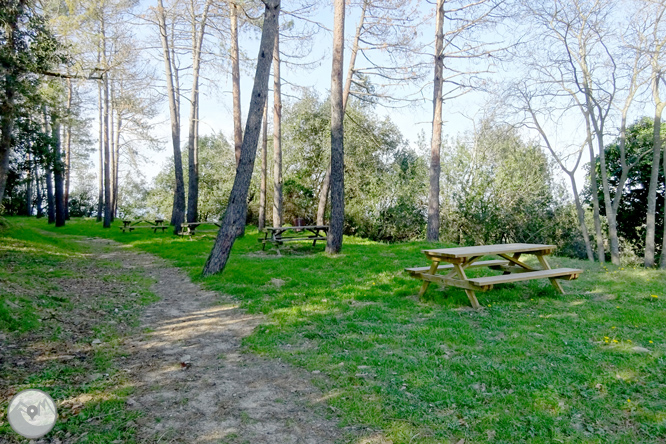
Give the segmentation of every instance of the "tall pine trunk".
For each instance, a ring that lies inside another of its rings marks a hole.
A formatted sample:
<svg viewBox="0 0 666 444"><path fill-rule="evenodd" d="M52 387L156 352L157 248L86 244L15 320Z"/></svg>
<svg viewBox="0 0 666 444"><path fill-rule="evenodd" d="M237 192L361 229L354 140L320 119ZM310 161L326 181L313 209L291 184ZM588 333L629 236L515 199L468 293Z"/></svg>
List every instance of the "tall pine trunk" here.
<svg viewBox="0 0 666 444"><path fill-rule="evenodd" d="M41 178L39 175L39 169L36 161L33 166L35 183L36 203L36 217L39 218L43 217L43 204L42 183Z"/></svg>
<svg viewBox="0 0 666 444"><path fill-rule="evenodd" d="M267 138L268 140L267 132L268 128L267 121L267 113L268 107L266 102L266 106L264 106L262 122L261 160L260 196L258 222L258 229L260 232L264 230L265 226L266 216L267 190Z"/></svg>
<svg viewBox="0 0 666 444"><path fill-rule="evenodd" d="M55 188L55 193L54 197L55 203L55 227L61 227L65 225L66 215L64 189L64 166L61 153L61 125L54 117L52 120L52 137L54 141L53 165Z"/></svg>
<svg viewBox="0 0 666 444"><path fill-rule="evenodd" d="M72 81L68 77L67 82L67 115L68 117L65 129L65 189L64 194L66 219L69 219L69 197L70 187L71 165L71 147L72 135L71 112L73 94Z"/></svg>
<svg viewBox="0 0 666 444"><path fill-rule="evenodd" d="M55 205L55 201L53 189L53 175L50 163L46 168L46 178L47 200L47 208L48 224L55 223L56 217Z"/></svg>
<svg viewBox="0 0 666 444"><path fill-rule="evenodd" d="M114 175L113 184L114 182L112 201L113 201L112 218L116 217L118 213L119 185L119 170L120 148L120 139L122 124L122 118L120 110L116 109L115 127L114 134L114 153L115 151L113 169Z"/></svg>
<svg viewBox="0 0 666 444"><path fill-rule="evenodd" d="M104 165L103 130L104 126L103 119L103 106L102 83L98 81L98 99L99 107L98 112L99 116L99 160L98 193L97 218L96 217L97 222L101 222L103 217L104 187Z"/></svg>
<svg viewBox="0 0 666 444"><path fill-rule="evenodd" d="M344 226L344 119L343 96L343 76L344 42L345 0L334 0L334 15L333 44L331 80L331 212L329 233L327 237L326 253L335 254L340 252L342 247Z"/></svg>
<svg viewBox="0 0 666 444"><path fill-rule="evenodd" d="M273 59L274 94L273 125L273 187L273 227L281 227L283 223L283 207L282 184L282 162L281 129L281 117L282 113L281 92L280 66L279 43L279 27L278 32L275 37L275 41Z"/></svg>
<svg viewBox="0 0 666 444"><path fill-rule="evenodd" d="M110 146L109 133L109 85L107 72L106 74L105 72L103 81L104 85L104 119L103 117L104 127L103 141L104 149L104 211L103 228L111 228L112 215L111 213L112 207L111 196L112 198L111 181Z"/></svg>
<svg viewBox="0 0 666 444"><path fill-rule="evenodd" d="M271 61L278 27L280 0L264 0L265 10L262 34L253 88L242 145L240 159L229 200L214 246L203 270L204 275L214 274L223 270L227 262L240 226L244 226L246 221L244 216L247 209L247 197L252 175L262 123L263 109L266 105Z"/></svg>
<svg viewBox="0 0 666 444"><path fill-rule="evenodd" d="M174 80L173 63L174 49L170 48L169 41L168 32L166 24L166 15L162 0L158 0L158 6L157 15L163 52L163 55L171 124L171 130L174 158L175 183L171 223L174 227L174 234L179 233L185 216L185 196L184 181L181 150L180 147L180 126L179 103L178 95L176 89L179 80Z"/></svg>
<svg viewBox="0 0 666 444"><path fill-rule="evenodd" d="M351 88L351 85L354 73L355 63L359 47L360 36L365 22L366 11L369 4L369 0L364 0L361 13L355 35L353 46L352 46L345 84L343 92L343 111L345 113ZM324 225L325 221L325 215L330 189L330 182L331 170L330 160L320 190L317 214L317 225Z"/></svg>
<svg viewBox="0 0 666 444"><path fill-rule="evenodd" d="M209 8L212 0L208 0L205 4L200 27L197 31L197 25L195 7L194 2L191 3L192 11L192 36L193 82L191 94L191 100L190 117L188 139L188 191L187 214L187 222L196 222L198 218L199 171L198 148L198 122L199 100L199 77L201 62L201 55L202 47L208 15Z"/></svg>
<svg viewBox="0 0 666 444"><path fill-rule="evenodd" d="M231 45L232 83L233 109L234 135L234 143L236 166L238 166L240 160L242 141L241 105L240 88L240 68L239 55L238 32L238 5L233 1L229 3L230 11Z"/></svg>
<svg viewBox="0 0 666 444"><path fill-rule="evenodd" d="M427 240L431 242L437 242L439 239L440 223L440 207L439 203L440 183L440 156L442 140L442 117L443 47L444 0L437 0L435 54L434 60L435 64L434 75L433 106L433 120L431 146L431 154L429 180L429 196L427 230Z"/></svg>

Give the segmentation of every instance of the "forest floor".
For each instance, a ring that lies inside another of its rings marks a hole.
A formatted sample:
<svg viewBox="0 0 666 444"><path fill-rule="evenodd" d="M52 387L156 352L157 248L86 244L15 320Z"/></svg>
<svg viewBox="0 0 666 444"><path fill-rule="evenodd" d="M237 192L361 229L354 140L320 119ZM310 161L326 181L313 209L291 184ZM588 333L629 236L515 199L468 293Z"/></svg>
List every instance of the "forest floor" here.
<svg viewBox="0 0 666 444"><path fill-rule="evenodd" d="M414 296L421 285L404 274L403 268L427 264L421 250L433 244L414 242L388 245L346 236L342 255L330 256L319 246L291 244L285 248L261 251L254 227L237 241L224 273L204 278L200 272L213 244L211 235L190 240L147 230L123 233L116 226L106 231L92 220L73 220L57 230L42 220L10 218L10 228L0 232L0 412L17 390L32 387L46 389L58 403L62 419L50 436L53 442L195 442L310 442L391 443L395 444L557 442L586 443L665 443L666 434L666 273L630 264L614 266L552 256L550 265L585 269L579 280L563 283L566 295L555 294L547 280L505 285L477 295L484 309L472 311L463 290L430 288L424 301ZM7 424L0 422L0 442L11 433Z"/></svg>

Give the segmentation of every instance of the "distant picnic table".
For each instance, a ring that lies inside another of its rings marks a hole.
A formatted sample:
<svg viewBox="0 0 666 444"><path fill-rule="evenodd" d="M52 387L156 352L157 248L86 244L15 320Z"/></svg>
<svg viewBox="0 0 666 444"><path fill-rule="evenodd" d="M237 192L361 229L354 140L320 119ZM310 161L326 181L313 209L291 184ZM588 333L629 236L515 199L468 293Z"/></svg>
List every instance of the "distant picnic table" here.
<svg viewBox="0 0 666 444"><path fill-rule="evenodd" d="M562 268L552 269L545 258L557 248L553 245L514 243L506 244L426 250L422 251L430 262L430 266L404 269L414 277L424 281L418 296L424 294L432 282L464 289L474 309L480 307L474 291L489 291L496 284L524 281L535 279L548 278L555 289L561 293L565 293L557 279L575 280L584 270L569 268ZM503 275L475 278L468 278L465 273L465 269L488 267L492 269L503 271ZM522 254L535 255L541 265L540 269L534 268L519 260ZM498 256L503 259L495 260L477 261L484 256ZM449 273L443 274L437 274L441 270ZM446 261L446 265L439 264Z"/></svg>
<svg viewBox="0 0 666 444"><path fill-rule="evenodd" d="M258 239L258 241L262 243L262 250L264 250L267 243L273 243L280 247L284 242L297 241L312 241L313 248L318 240L326 240L329 227L328 225L308 225L304 226L265 227L265 235L263 239ZM310 233L306 236L300 236L296 235L292 236L285 236L284 234L288 232L304 232Z"/></svg>
<svg viewBox="0 0 666 444"><path fill-rule="evenodd" d="M170 227L165 224L164 219L160 219L148 220L140 219L142 220L122 220L123 226L119 227L123 233L128 231L130 232L138 228L147 228L152 229L155 234L159 229L163 232Z"/></svg>
<svg viewBox="0 0 666 444"><path fill-rule="evenodd" d="M181 230L178 234L182 236L188 236L191 240L194 235L198 233L217 233L219 228L222 224L218 221L205 221L201 222L181 223ZM203 225L208 227L203 227L206 229L199 230L199 227Z"/></svg>

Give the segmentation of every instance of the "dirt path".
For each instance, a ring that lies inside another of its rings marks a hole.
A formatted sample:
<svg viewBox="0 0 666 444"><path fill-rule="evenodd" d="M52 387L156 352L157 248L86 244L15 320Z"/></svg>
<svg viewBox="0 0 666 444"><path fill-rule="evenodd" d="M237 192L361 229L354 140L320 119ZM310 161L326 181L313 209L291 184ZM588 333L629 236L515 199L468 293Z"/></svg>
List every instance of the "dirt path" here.
<svg viewBox="0 0 666 444"><path fill-rule="evenodd" d="M127 339L126 346L131 354L122 364L136 383L136 390L128 402L131 408L140 410L145 414L137 423L138 438L145 442L230 443L308 443L319 444L340 442L343 434L334 419L329 418L320 392L311 384L308 373L279 362L240 352L241 339L250 334L263 319L245 314L231 300L220 303L221 295L203 290L178 269L169 266L159 258L132 250L111 241L96 239L89 240L106 249L106 253L98 255L98 259L121 262L124 268L134 268L157 280L152 289L161 299L148 307L142 317L142 331L149 331Z"/></svg>

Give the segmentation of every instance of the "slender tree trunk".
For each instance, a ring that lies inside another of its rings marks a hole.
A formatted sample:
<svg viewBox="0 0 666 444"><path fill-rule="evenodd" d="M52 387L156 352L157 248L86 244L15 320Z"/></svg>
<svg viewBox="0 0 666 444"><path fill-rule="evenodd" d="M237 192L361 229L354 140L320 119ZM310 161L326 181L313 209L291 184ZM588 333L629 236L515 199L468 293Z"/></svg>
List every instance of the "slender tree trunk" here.
<svg viewBox="0 0 666 444"><path fill-rule="evenodd" d="M158 9L157 13L164 60L171 124L171 128L174 156L175 182L174 199L171 219L171 223L174 227L174 233L178 233L184 220L185 212L185 197L184 182L181 151L180 148L180 130L179 103L178 95L176 90L177 80L174 83L174 73L172 67L173 59L172 61L173 48L170 49L166 24L166 18L162 0L158 0Z"/></svg>
<svg viewBox="0 0 666 444"><path fill-rule="evenodd" d="M55 188L55 194L54 198L55 202L55 227L61 227L65 225L66 218L64 188L64 167L61 152L61 125L56 119L52 119L52 137L54 140L54 156L53 165Z"/></svg>
<svg viewBox="0 0 666 444"><path fill-rule="evenodd" d="M587 142L590 158L590 183L592 191L591 196L593 207L593 216L595 228L598 260L601 264L605 263L605 251L603 234L601 226L599 202L598 199L598 188L596 172L596 166L594 153L594 149L592 141L592 136L589 119L589 115L585 114L587 137Z"/></svg>
<svg viewBox="0 0 666 444"><path fill-rule="evenodd" d="M72 135L71 112L73 93L72 83L71 79L67 79L67 112L68 118L65 130L65 192L64 196L65 200L65 207L66 219L69 219L69 200L71 168L71 145Z"/></svg>
<svg viewBox="0 0 666 444"><path fill-rule="evenodd" d="M35 187L36 197L36 217L39 218L43 217L43 209L42 204L43 206L42 198L43 200L42 190L41 179L39 175L39 169L36 161L33 166L34 170Z"/></svg>
<svg viewBox="0 0 666 444"><path fill-rule="evenodd" d="M334 0L334 18L332 64L331 79L331 205L330 229L327 238L326 253L335 254L340 252L342 247L344 226L344 119L343 96L343 76L344 40L345 0Z"/></svg>
<svg viewBox="0 0 666 444"><path fill-rule="evenodd" d="M281 116L282 112L281 93L280 64L279 45L279 31L275 37L273 60L274 96L273 123L273 174L274 178L273 195L273 227L281 227L283 223L282 181L282 158L281 135Z"/></svg>
<svg viewBox="0 0 666 444"><path fill-rule="evenodd" d="M268 108L266 103L263 110L262 127L261 161L260 201L259 204L258 229L260 232L264 230L265 226L266 214L267 188L267 132L268 128L267 121L267 112Z"/></svg>
<svg viewBox="0 0 666 444"><path fill-rule="evenodd" d="M103 217L104 187L104 159L103 152L104 154L103 135L104 128L103 115L103 106L102 83L98 81L98 97L99 107L98 111L99 117L99 164L98 191L97 222L101 222Z"/></svg>
<svg viewBox="0 0 666 444"><path fill-rule="evenodd" d="M443 57L443 33L444 11L444 0L437 0L436 25L435 56L434 84L433 99L433 121L431 145L431 151L429 197L427 231L427 240L431 242L435 242L439 241L440 222L439 216L440 169L440 156L442 140L442 107Z"/></svg>
<svg viewBox="0 0 666 444"><path fill-rule="evenodd" d="M663 229L664 229L663 233L661 254L660 263L660 269L666 269L666 203L665 201L664 210ZM666 150L663 154L664 189L666 191ZM663 139L660 135L659 140L660 147L663 149ZM659 127L655 124L656 129L661 127L661 115L660 117Z"/></svg>
<svg viewBox="0 0 666 444"><path fill-rule="evenodd" d="M201 53L210 4L212 0L208 0L205 4L200 27L197 31L197 25L195 7L194 2L191 3L192 11L192 32L193 84L191 94L190 123L188 138L188 189L187 222L196 222L198 218L198 195L199 177L198 144L198 121L199 99L199 77L201 62Z"/></svg>
<svg viewBox="0 0 666 444"><path fill-rule="evenodd" d="M115 151L113 168L114 174L114 178L113 197L112 220L117 216L118 208L119 184L119 169L120 147L120 136L123 122L120 110L116 109L116 114L114 136L114 151Z"/></svg>
<svg viewBox="0 0 666 444"><path fill-rule="evenodd" d="M47 199L47 208L48 224L55 223L56 218L55 203L53 188L53 174L51 169L51 165L48 165L46 169L46 177Z"/></svg>
<svg viewBox="0 0 666 444"><path fill-rule="evenodd" d="M575 179L573 172L568 173L572 187L577 213L579 223L584 240L586 248L587 257L590 262L594 262L594 256L588 231L585 221L585 217L584 210L582 206Z"/></svg>
<svg viewBox="0 0 666 444"><path fill-rule="evenodd" d="M249 110L243 140L240 160L226 211L214 246L203 270L204 275L214 274L223 270L228 260L231 249L237 236L239 225L244 225L246 221L244 217L247 207L247 197L252 175L262 123L263 109L266 105L270 67L275 41L275 37L278 31L278 20L280 5L280 0L263 0L266 6L265 10L261 42L257 59L257 66Z"/></svg>
<svg viewBox="0 0 666 444"><path fill-rule="evenodd" d="M109 95L109 87L108 76L105 72L103 81L104 85L104 159L104 215L103 228L111 228L111 214L112 204L111 199L112 195L111 184L111 176L109 128L109 108L110 104Z"/></svg>
<svg viewBox="0 0 666 444"><path fill-rule="evenodd" d="M645 267L655 267L655 256L656 244L655 240L656 226L656 209L657 197L658 179L662 146L662 141L660 132L661 128L661 119L663 110L666 105L666 102L655 99L657 104L655 108L655 112L653 134L653 156L650 180L648 192L648 207L646 221L646 242L644 258L644 263ZM658 89L655 95L658 98ZM662 251L662 258L664 255L664 251Z"/></svg>
<svg viewBox="0 0 666 444"><path fill-rule="evenodd" d="M12 136L14 127L13 110L14 92L11 87L6 86L4 93L5 96L4 101L5 102L0 110L0 207L4 198L6 184L9 167L10 154L13 143ZM6 81L7 85L11 84L11 81Z"/></svg>
<svg viewBox="0 0 666 444"><path fill-rule="evenodd" d="M236 164L237 167L240 160L242 140L241 106L240 87L240 68L239 55L238 32L238 5L233 1L229 3L230 11L231 43L232 81L233 109L234 133L234 141Z"/></svg>
<svg viewBox="0 0 666 444"><path fill-rule="evenodd" d="M32 216L32 179L33 181L32 172L33 168L32 167L32 160L31 155L28 151L26 160L28 168L27 173L26 183L25 206L25 211L27 216Z"/></svg>
<svg viewBox="0 0 666 444"><path fill-rule="evenodd" d="M116 139L115 134L115 116L116 106L115 83L112 78L109 82L109 86L110 90L109 97L110 108L108 112L109 116L109 139L110 161L110 188L111 192L110 207L110 221L114 222L116 204L115 199L117 195L116 170L117 161L116 158L116 148L115 143Z"/></svg>
<svg viewBox="0 0 666 444"><path fill-rule="evenodd" d="M370 1L365 0L362 7L360 19L357 27L353 45L351 51L345 84L343 92L343 111L345 113L351 88L351 85L355 69L355 62L359 47L359 43L361 34L365 20L366 11ZM326 208L330 189L331 166L329 161L326 173L320 190L317 217L317 225L324 225Z"/></svg>

